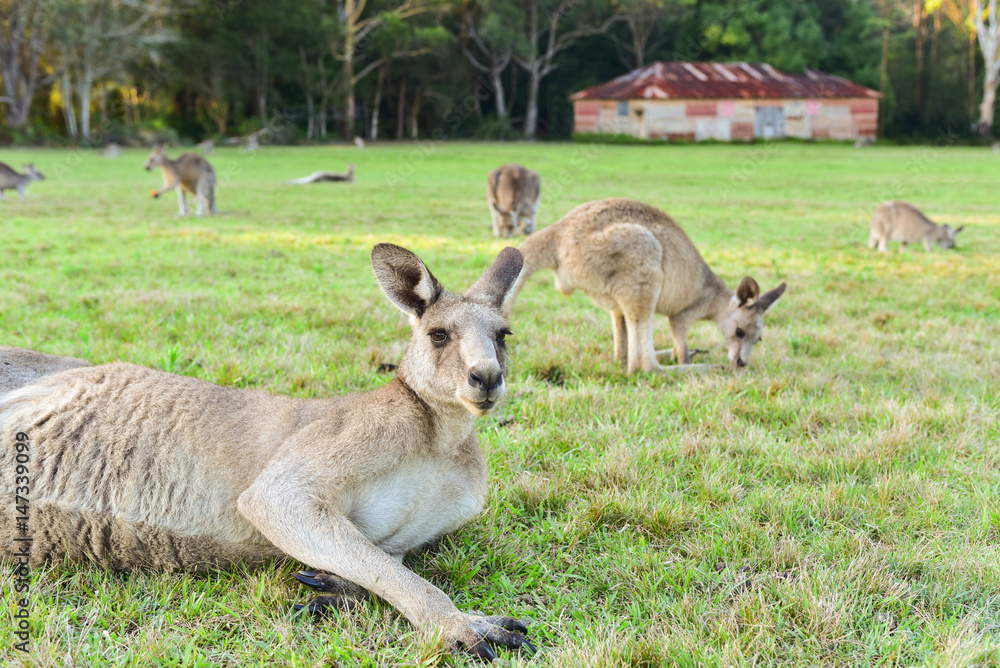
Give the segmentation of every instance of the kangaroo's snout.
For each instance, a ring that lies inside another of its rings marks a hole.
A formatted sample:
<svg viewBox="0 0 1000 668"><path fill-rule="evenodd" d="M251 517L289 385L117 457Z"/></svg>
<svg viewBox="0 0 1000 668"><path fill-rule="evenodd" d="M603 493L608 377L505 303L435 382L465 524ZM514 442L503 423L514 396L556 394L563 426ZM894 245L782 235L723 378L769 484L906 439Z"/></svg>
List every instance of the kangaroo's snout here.
<svg viewBox="0 0 1000 668"><path fill-rule="evenodd" d="M737 358L736 361L736 365L738 368L742 368L747 366L747 363L741 358Z"/></svg>
<svg viewBox="0 0 1000 668"><path fill-rule="evenodd" d="M494 390L503 380L503 375L498 369L485 371L476 370L470 371L468 383L474 388L481 389L488 393Z"/></svg>

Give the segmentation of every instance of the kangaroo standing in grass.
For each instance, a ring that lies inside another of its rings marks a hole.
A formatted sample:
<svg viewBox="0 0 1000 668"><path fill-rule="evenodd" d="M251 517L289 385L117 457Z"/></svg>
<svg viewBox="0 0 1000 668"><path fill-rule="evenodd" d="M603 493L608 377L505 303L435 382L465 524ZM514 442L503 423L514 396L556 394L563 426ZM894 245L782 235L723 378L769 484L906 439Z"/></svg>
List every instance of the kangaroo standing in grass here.
<svg viewBox="0 0 1000 668"><path fill-rule="evenodd" d="M525 264L514 290L515 299L527 279L539 269L554 269L557 290L568 297L576 288L582 290L596 305L611 312L616 360L630 372L643 371L667 372L671 369L657 364L653 340L653 317L656 312L668 316L674 345L674 358L681 364L690 364L686 333L699 320L714 320L728 344L728 361L737 368L748 364L753 346L762 336L764 314L785 291L785 283L762 295L753 278L743 278L735 293L710 269L684 231L667 214L652 206L630 199L608 199L580 205L557 222L533 235L519 246Z"/></svg>
<svg viewBox="0 0 1000 668"><path fill-rule="evenodd" d="M506 238L513 236L517 231L529 235L535 230L535 220L540 204L540 174L512 162L490 172L487 182L487 200L491 215L494 235Z"/></svg>
<svg viewBox="0 0 1000 668"><path fill-rule="evenodd" d="M927 252L932 250L934 243L945 249L954 248L957 234L963 230L964 226L953 229L946 225L938 225L925 216L920 210L908 203L900 201L882 203L876 208L871 221L868 245L869 249L877 247L880 252L887 252L887 241L902 241L900 251L904 251L909 243L922 242Z"/></svg>
<svg viewBox="0 0 1000 668"><path fill-rule="evenodd" d="M441 633L448 644L487 659L495 658L491 646L528 647L524 624L509 618L461 613L444 593L401 565L403 554L465 524L481 510L487 492L488 470L474 431L475 416L487 414L505 395L507 321L502 312L523 263L517 249L505 248L477 282L463 294L448 293L413 252L390 244L377 244L370 255L377 280L390 301L411 317L412 337L393 381L373 391L327 399L303 400L226 387L125 363L86 367L82 361L13 349L0 350L0 378L8 379L0 399L0 432L30 448L30 477L17 478L14 447L0 448L0 496L13 500L15 493L30 495L29 551L24 553L12 512L0 516L0 557L27 556L33 565L65 558L95 560L117 568L152 567L195 569L289 557L337 575L299 574L301 581L336 595L315 600L309 610L351 603L363 587L397 607L417 628Z"/></svg>
<svg viewBox="0 0 1000 668"><path fill-rule="evenodd" d="M19 173L5 163L0 162L0 200L5 199L5 191L11 189L16 190L20 201L25 200L25 191L28 185L34 181L46 180L43 174L35 168L33 164L28 164L22 165L25 171L24 175Z"/></svg>
<svg viewBox="0 0 1000 668"><path fill-rule="evenodd" d="M214 169L206 159L194 153L184 153L174 161L166 157L165 148L161 145L155 145L143 167L149 172L155 167L160 167L164 178L164 187L151 193L153 197L157 198L166 192L177 189L179 203L179 215L187 216L186 192L197 196L197 207L196 216L201 217L204 213L206 202L210 213L216 214L215 195L216 175Z"/></svg>

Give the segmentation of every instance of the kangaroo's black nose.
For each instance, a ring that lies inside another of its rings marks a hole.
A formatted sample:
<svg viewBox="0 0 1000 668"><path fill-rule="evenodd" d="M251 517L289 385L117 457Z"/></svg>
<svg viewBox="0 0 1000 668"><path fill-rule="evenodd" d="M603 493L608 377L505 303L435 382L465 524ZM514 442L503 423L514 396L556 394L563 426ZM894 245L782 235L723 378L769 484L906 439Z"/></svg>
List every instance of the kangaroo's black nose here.
<svg viewBox="0 0 1000 668"><path fill-rule="evenodd" d="M746 366L746 362L741 358L737 358L737 366L741 368Z"/></svg>
<svg viewBox="0 0 1000 668"><path fill-rule="evenodd" d="M469 375L469 385L475 388L480 388L487 392L491 391L502 381L502 374L495 372L488 372L472 371Z"/></svg>

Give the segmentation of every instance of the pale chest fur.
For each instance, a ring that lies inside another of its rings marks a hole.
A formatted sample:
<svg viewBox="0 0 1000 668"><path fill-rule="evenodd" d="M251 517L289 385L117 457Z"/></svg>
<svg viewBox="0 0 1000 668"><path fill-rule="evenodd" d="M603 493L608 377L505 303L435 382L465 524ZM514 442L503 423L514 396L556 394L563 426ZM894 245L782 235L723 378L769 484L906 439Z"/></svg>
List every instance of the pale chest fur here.
<svg viewBox="0 0 1000 668"><path fill-rule="evenodd" d="M341 504L347 516L371 542L389 554L399 555L419 547L463 525L481 511L486 497L488 473L485 460L474 437L456 451L439 453L413 455L394 468L359 486Z"/></svg>

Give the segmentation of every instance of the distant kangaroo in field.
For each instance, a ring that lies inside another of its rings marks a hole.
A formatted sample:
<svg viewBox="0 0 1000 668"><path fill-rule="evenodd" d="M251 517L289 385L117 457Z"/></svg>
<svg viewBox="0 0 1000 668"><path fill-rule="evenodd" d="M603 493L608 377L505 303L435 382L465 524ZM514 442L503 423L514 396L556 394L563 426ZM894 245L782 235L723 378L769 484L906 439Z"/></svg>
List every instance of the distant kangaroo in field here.
<svg viewBox="0 0 1000 668"><path fill-rule="evenodd" d="M652 206L630 199L610 199L586 203L570 211L561 220L531 236L519 246L525 264L514 290L515 299L527 279L539 269L554 269L557 289L567 297L576 289L582 290L596 305L611 312L616 360L629 371L672 371L657 363L653 340L653 313L668 315L674 345L674 356L679 364L690 364L686 333L696 321L707 319L716 322L728 346L728 361L735 367L747 366L753 347L763 334L763 315L786 290L785 283L762 295L754 279L744 277L735 293L709 268L686 234L667 214Z"/></svg>
<svg viewBox="0 0 1000 668"><path fill-rule="evenodd" d="M954 248L957 234L963 230L964 226L953 229L946 225L939 225L933 222L914 206L901 200L881 204L876 208L871 221L868 245L869 249L877 247L880 252L887 252L887 241L902 241L901 251L904 251L909 243L922 242L926 250L931 251L935 243L945 249Z"/></svg>
<svg viewBox="0 0 1000 668"><path fill-rule="evenodd" d="M38 181L45 180L44 175L35 168L33 164L28 164L22 165L25 171L24 175L19 173L5 163L0 162L0 200L5 199L5 191L12 189L17 191L19 200L23 201L25 198L25 191L28 185L34 181Z"/></svg>
<svg viewBox="0 0 1000 668"><path fill-rule="evenodd" d="M494 235L505 238L513 236L517 231L529 235L535 230L535 220L540 204L540 179L539 174L518 164L510 163L490 172L487 181L487 200L491 215Z"/></svg>
<svg viewBox="0 0 1000 668"><path fill-rule="evenodd" d="M206 202L210 213L216 214L215 195L216 175L214 169L206 159L194 153L184 153L174 161L166 157L165 148L161 145L155 145L143 167L149 172L155 167L161 167L164 180L164 187L151 193L153 197L157 198L167 191L177 189L179 204L179 215L187 216L186 192L197 196L197 216L201 217L204 213Z"/></svg>
<svg viewBox="0 0 1000 668"><path fill-rule="evenodd" d="M292 185L301 185L325 182L349 182L353 183L355 179L355 164L347 164L347 171L343 173L328 171L316 171L308 176L289 180L285 183Z"/></svg>
<svg viewBox="0 0 1000 668"><path fill-rule="evenodd" d="M396 245L377 244L370 255L376 279L391 302L410 317L412 337L393 381L369 392L316 400L284 398L258 390L236 389L121 362L98 366L18 349L0 348L0 431L8 442L0 451L0 497L13 501L21 485L30 499L29 544L14 541L21 533L12 510L0 515L0 557L24 557L35 565L64 559L94 560L115 568L201 569L290 557L332 574L298 573L300 581L335 595L314 600L309 611L353 603L366 589L397 607L416 627L437 633L452 647L492 660L495 646L535 648L524 638L525 626L516 619L461 613L446 594L401 565L403 554L465 524L482 509L488 488L488 469L474 430L476 416L488 414L506 394L508 322L502 313L523 263L519 251L506 247L476 283L462 294L447 292L416 255ZM28 480L15 477L15 440L31 449Z"/></svg>

